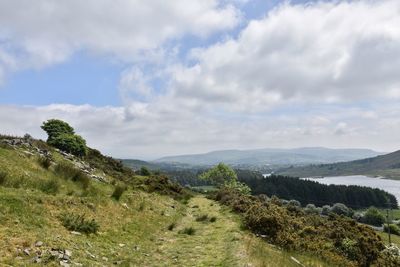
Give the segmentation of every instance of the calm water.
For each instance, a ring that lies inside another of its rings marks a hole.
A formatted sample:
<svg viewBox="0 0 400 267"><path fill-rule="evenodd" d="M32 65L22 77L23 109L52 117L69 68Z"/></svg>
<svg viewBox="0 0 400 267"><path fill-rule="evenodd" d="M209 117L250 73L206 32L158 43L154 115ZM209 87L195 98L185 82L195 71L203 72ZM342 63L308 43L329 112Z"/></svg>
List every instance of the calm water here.
<svg viewBox="0 0 400 267"><path fill-rule="evenodd" d="M325 184L346 185L356 185L382 189L394 195L397 199L400 204L400 181L385 179L377 178L373 178L361 175L354 175L352 176L337 176L333 177L315 178L303 178Z"/></svg>

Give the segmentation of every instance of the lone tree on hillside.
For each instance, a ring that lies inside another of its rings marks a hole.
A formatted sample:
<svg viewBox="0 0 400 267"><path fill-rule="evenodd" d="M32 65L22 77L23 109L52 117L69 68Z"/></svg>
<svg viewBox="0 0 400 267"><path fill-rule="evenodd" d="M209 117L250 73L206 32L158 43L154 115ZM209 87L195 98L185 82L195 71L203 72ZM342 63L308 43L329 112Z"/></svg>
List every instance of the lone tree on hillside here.
<svg viewBox="0 0 400 267"><path fill-rule="evenodd" d="M215 185L219 187L225 187L237 190L244 194L250 194L251 190L246 184L239 182L237 175L233 169L227 165L223 163L219 163L219 164L215 166L199 176L200 179L210 181Z"/></svg>
<svg viewBox="0 0 400 267"><path fill-rule="evenodd" d="M61 120L55 119L51 119L43 123L41 127L48 135L47 143L65 152L67 152L77 156L85 156L87 152L86 141L80 136L75 134L74 129L67 123Z"/></svg>
<svg viewBox="0 0 400 267"><path fill-rule="evenodd" d="M67 123L61 120L55 119L51 119L49 120L43 123L41 127L48 135L47 143L51 144L55 138L56 138L62 134L74 135L75 133L73 128Z"/></svg>

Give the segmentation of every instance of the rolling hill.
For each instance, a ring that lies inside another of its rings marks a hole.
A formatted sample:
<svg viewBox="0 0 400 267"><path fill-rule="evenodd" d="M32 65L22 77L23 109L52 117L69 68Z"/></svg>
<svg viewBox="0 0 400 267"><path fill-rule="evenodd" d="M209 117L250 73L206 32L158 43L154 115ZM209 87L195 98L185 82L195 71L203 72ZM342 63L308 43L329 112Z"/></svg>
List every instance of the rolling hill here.
<svg viewBox="0 0 400 267"><path fill-rule="evenodd" d="M225 150L215 151L203 154L199 154L172 156L164 157L153 162L158 163L176 163L194 165L213 165L222 162L232 165L263 166L268 165L297 165L320 164L355 160L379 155L382 153L367 149L332 149L320 147L305 147L307 148L284 149L271 149L271 148L251 150Z"/></svg>
<svg viewBox="0 0 400 267"><path fill-rule="evenodd" d="M400 150L387 154L358 160L328 164L322 164L298 167L292 167L281 169L277 173L284 175L296 176L300 177L321 176L353 175L358 174L378 176L383 176L392 179L400 179Z"/></svg>

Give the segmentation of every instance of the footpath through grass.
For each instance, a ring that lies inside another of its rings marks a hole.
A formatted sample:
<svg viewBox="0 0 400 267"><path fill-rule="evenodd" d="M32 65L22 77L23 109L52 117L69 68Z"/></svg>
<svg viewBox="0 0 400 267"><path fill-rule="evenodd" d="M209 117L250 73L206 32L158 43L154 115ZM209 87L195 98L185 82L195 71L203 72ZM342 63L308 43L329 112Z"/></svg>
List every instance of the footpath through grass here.
<svg viewBox="0 0 400 267"><path fill-rule="evenodd" d="M262 267L267 266L301 266L296 260L303 263L307 266L328 266L318 260L310 256L290 254L272 246L249 232L242 229L238 215L234 214L227 208L221 206L217 203L202 196L195 196L188 204L186 215L171 225L157 241L159 245L155 254L145 259L142 266L258 266Z"/></svg>

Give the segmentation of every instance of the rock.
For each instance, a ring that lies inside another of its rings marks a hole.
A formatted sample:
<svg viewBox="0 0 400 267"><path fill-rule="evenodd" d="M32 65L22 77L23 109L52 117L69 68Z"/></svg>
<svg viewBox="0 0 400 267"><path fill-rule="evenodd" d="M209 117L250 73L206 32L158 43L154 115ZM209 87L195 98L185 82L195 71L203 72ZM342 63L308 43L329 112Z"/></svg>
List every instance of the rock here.
<svg viewBox="0 0 400 267"><path fill-rule="evenodd" d="M119 247L123 248L121 247L125 247L125 244L120 243L119 246Z"/></svg>
<svg viewBox="0 0 400 267"><path fill-rule="evenodd" d="M41 260L39 256L37 256L33 258L32 262L35 263L41 263L42 260Z"/></svg>
<svg viewBox="0 0 400 267"><path fill-rule="evenodd" d="M27 247L27 249L25 249L24 248L23 253L28 256L30 255L30 251Z"/></svg>
<svg viewBox="0 0 400 267"><path fill-rule="evenodd" d="M58 258L59 256L59 252L55 250L52 250L49 252L51 256L56 257Z"/></svg>
<svg viewBox="0 0 400 267"><path fill-rule="evenodd" d="M41 241L37 241L35 244L36 247L40 247L43 246L43 242Z"/></svg>
<svg viewBox="0 0 400 267"><path fill-rule="evenodd" d="M125 209L129 209L128 205L125 203L122 204L122 205Z"/></svg>
<svg viewBox="0 0 400 267"><path fill-rule="evenodd" d="M96 256L92 254L88 251L85 252L92 258L95 259L96 257Z"/></svg>
<svg viewBox="0 0 400 267"><path fill-rule="evenodd" d="M74 235L83 235L79 232L73 231L69 232Z"/></svg>
<svg viewBox="0 0 400 267"><path fill-rule="evenodd" d="M64 261L61 261L59 262L60 266L66 267L70 267L70 264L69 263Z"/></svg>
<svg viewBox="0 0 400 267"><path fill-rule="evenodd" d="M69 257L73 256L72 255L72 251L66 249L64 252L66 256L67 255Z"/></svg>
<svg viewBox="0 0 400 267"><path fill-rule="evenodd" d="M106 257L102 257L102 260L107 262L108 260L108 258Z"/></svg>

